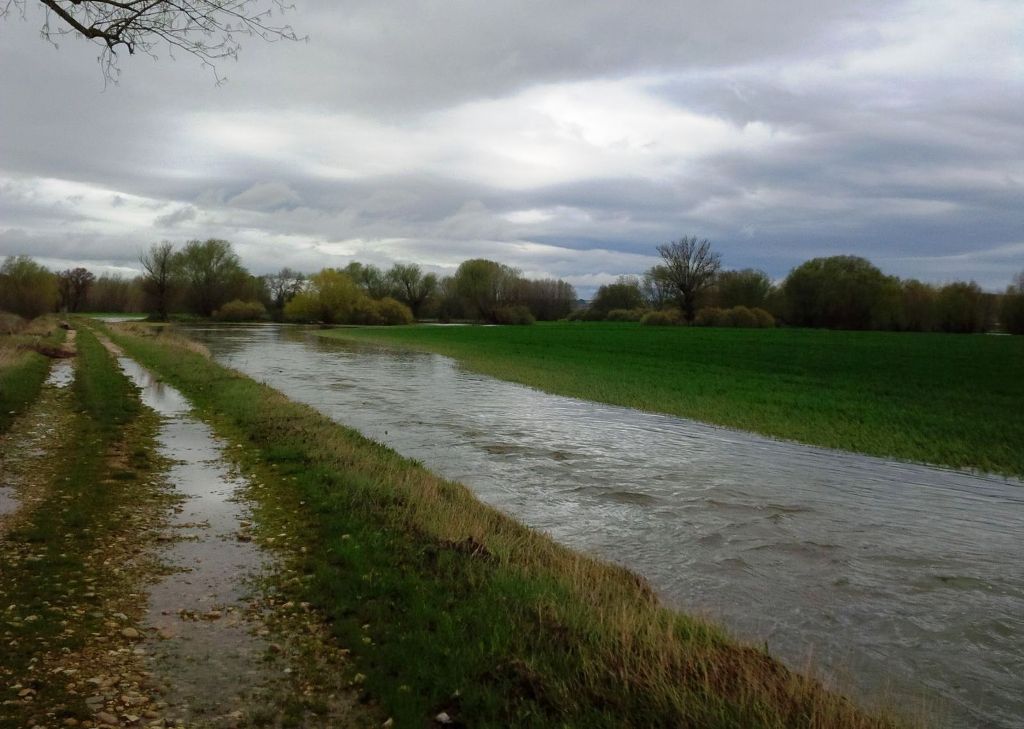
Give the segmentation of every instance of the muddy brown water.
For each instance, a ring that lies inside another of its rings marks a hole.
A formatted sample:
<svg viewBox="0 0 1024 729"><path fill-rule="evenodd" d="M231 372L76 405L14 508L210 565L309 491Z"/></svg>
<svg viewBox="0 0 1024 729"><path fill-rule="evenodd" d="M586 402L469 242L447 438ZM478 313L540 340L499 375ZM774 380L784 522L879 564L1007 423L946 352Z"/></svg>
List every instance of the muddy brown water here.
<svg viewBox="0 0 1024 729"><path fill-rule="evenodd" d="M1024 485L1019 481L921 466L779 441L681 419L556 396L469 372L442 356L320 339L304 331L275 325L191 328L188 332L208 346L215 358L468 486L482 499L568 545L625 565L646 576L669 604L709 616L799 668L812 665L833 684L864 699L880 699L916 714L923 704L941 727L1024 727Z"/></svg>

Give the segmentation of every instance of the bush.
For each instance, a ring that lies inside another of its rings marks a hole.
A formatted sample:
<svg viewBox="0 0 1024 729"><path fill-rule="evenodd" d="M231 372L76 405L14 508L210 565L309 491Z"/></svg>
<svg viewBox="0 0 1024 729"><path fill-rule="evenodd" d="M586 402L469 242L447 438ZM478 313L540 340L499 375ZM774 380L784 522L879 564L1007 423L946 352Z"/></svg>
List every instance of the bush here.
<svg viewBox="0 0 1024 729"><path fill-rule="evenodd" d="M775 326L775 318L766 310L759 308L750 309L744 306L737 306L727 309L722 309L715 307L707 307L700 310L694 320L694 325L709 327L760 328L771 328Z"/></svg>
<svg viewBox="0 0 1024 729"><path fill-rule="evenodd" d="M266 317L266 310L263 304L258 301L244 301L239 299L235 299L225 304L213 313L213 318L220 321L236 322L261 320Z"/></svg>
<svg viewBox="0 0 1024 729"><path fill-rule="evenodd" d="M650 311L643 316L640 320L640 324L644 326L671 326L680 325L684 322L680 311L676 309L666 309L668 310Z"/></svg>
<svg viewBox="0 0 1024 729"><path fill-rule="evenodd" d="M716 327L725 325L725 312L721 309L717 307L707 307L700 310L696 315L693 323L697 326L708 327Z"/></svg>
<svg viewBox="0 0 1024 729"><path fill-rule="evenodd" d="M565 318L565 321L582 321L586 312L586 308L579 308L571 310Z"/></svg>
<svg viewBox="0 0 1024 729"><path fill-rule="evenodd" d="M55 311L58 303L58 289L56 276L47 269L26 256L7 257L0 267L0 308L28 319L33 319L47 313Z"/></svg>
<svg viewBox="0 0 1024 729"><path fill-rule="evenodd" d="M26 323L24 319L15 314L8 313L0 310L0 335L12 335L18 333L24 328Z"/></svg>
<svg viewBox="0 0 1024 729"><path fill-rule="evenodd" d="M744 306L736 306L724 311L724 317L723 326L738 328L756 328L759 326L757 317L750 309Z"/></svg>
<svg viewBox="0 0 1024 729"><path fill-rule="evenodd" d="M495 323L505 325L530 325L535 323L535 318L527 307L522 305L515 305L517 306L501 307L495 311Z"/></svg>
<svg viewBox="0 0 1024 729"><path fill-rule="evenodd" d="M382 323L386 325L403 325L413 323L414 319L411 309L404 304L390 297L386 297L375 303L377 311Z"/></svg>
<svg viewBox="0 0 1024 729"><path fill-rule="evenodd" d="M775 318L767 311L761 308L753 308L751 310L757 321L757 326L760 328L774 328L776 324Z"/></svg>
<svg viewBox="0 0 1024 729"><path fill-rule="evenodd" d="M605 320L609 321L638 322L645 316L645 310L641 308L635 308L631 309L614 309L608 312Z"/></svg>

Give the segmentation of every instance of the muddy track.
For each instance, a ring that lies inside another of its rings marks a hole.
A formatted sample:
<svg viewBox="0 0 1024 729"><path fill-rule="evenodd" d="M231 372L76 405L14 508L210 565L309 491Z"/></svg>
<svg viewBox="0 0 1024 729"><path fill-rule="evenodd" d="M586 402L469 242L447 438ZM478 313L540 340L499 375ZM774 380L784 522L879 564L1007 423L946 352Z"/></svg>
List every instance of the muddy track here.
<svg viewBox="0 0 1024 729"><path fill-rule="evenodd" d="M275 543L255 528L246 501L254 486L233 467L228 445L192 414L190 404L100 337L146 405L102 454L93 483L68 484L67 461L82 430L71 384L77 374L71 360L58 360L36 403L21 416L0 443L0 647L12 652L0 658L0 727L236 727L257 726L378 727L382 720L356 701L345 652L334 644L324 623L307 607L277 597L279 586L291 576L280 560L257 545ZM41 523L55 523L92 489L120 496L104 513L94 514L96 533L77 554L75 533L51 534L43 546L29 533ZM41 569L50 579L43 588L25 587ZM78 567L68 569L60 564L69 553Z"/></svg>

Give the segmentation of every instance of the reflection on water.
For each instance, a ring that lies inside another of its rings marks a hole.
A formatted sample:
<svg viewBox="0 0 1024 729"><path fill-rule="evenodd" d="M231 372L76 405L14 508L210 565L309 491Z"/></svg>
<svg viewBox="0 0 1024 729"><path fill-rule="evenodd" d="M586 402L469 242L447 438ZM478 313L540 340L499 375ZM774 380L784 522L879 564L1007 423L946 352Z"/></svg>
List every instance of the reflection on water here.
<svg viewBox="0 0 1024 729"><path fill-rule="evenodd" d="M449 477L469 485L479 497L569 545L626 565L645 575L668 602L684 610L707 614L800 667L810 658L839 684L901 705L924 700L956 726L1021 726L1024 710L1024 484L787 443L675 418L559 397L463 371L446 357L323 340L278 326L192 329L218 360L276 388Z"/></svg>
<svg viewBox="0 0 1024 729"><path fill-rule="evenodd" d="M224 445L215 437L210 427L192 415L190 403L174 388L166 385L131 359L120 356L119 365L139 388L143 402L163 417L158 436L160 454L171 462L166 478L185 499L170 520L170 528L179 538L164 547L160 558L178 569L151 586L146 622L166 639L155 647L157 675L170 679L163 693L171 705L170 713L190 724L206 725L216 717L252 707L252 692L267 680L269 670L262 659L268 644L251 633L250 626L243 618L248 590L247 580L260 571L264 561L255 544L235 538L246 515L235 493L244 486L243 478L234 476L222 453Z"/></svg>

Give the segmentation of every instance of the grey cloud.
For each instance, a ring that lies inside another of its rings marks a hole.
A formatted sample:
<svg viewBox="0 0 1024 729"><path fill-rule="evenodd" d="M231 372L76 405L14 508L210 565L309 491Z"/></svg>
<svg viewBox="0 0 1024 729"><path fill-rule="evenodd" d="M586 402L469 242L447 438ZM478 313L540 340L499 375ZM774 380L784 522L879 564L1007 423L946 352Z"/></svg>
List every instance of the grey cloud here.
<svg viewBox="0 0 1024 729"><path fill-rule="evenodd" d="M195 220L197 217L197 211L195 207L188 205L177 209L167 214L156 217L154 223L159 227L173 228L181 223Z"/></svg>
<svg viewBox="0 0 1024 729"><path fill-rule="evenodd" d="M554 4L459 0L449 4L307 1L289 18L310 44L246 44L240 62L222 67L230 81L219 89L189 60L125 58L121 85L103 90L93 46L68 38L57 52L38 39L33 21L0 21L0 67L19 71L0 76L0 117L0 177L29 181L49 178L82 182L105 191L111 210L122 216L135 207L164 213L130 233L106 220L102 210L25 196L9 185L0 187L0 254L20 249L57 260L110 261L133 267L139 247L179 231L230 238L255 270L342 264L355 255L378 262L409 258L445 271L458 256L504 256L525 270L548 271L584 282L644 268L656 244L689 233L711 237L730 266L756 265L779 277L806 257L836 253L863 253L897 273L933 278L974 277L990 288L1001 288L1024 262L1018 243L1024 230L1024 84L996 76L967 57L918 77L903 78L877 70L843 75L844 54L874 49L886 41L874 24L906 12L905 4L789 1L779 3L659 1L635 5L577 0ZM295 111L332 121L346 115L379 128L414 133L422 119L465 103L505 97L540 84L642 76L658 79L652 93L679 109L740 125L763 124L790 140L751 150L738 146L655 175L600 172L568 182L502 189L410 164L407 169L341 180L308 168L322 139L302 139L312 156L279 159L260 147L230 152L194 141L193 112L219 117L256 113L257 122ZM981 4L977 12L996 12L999 4ZM338 241L348 253L325 252Z"/></svg>
<svg viewBox="0 0 1024 729"><path fill-rule="evenodd" d="M269 211L298 205L302 201L298 194L287 185L279 182L262 182L256 184L228 200L228 205L264 211Z"/></svg>

